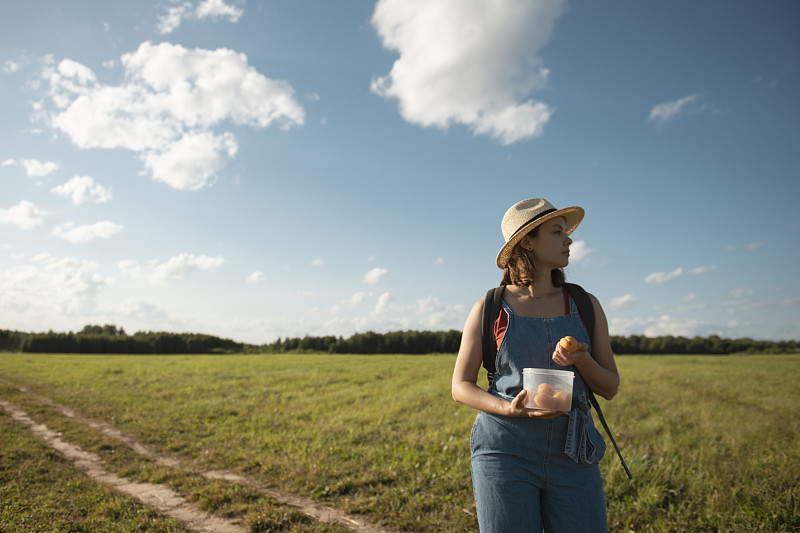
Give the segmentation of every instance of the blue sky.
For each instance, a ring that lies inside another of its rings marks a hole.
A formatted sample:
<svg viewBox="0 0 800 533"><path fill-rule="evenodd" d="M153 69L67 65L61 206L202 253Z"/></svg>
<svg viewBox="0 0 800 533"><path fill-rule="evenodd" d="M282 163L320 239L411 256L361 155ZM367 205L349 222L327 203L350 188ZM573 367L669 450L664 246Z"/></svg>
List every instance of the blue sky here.
<svg viewBox="0 0 800 533"><path fill-rule="evenodd" d="M0 33L0 329L75 331L87 324L115 324L127 330L197 331L260 344L280 337L414 329L461 329L470 306L501 278L493 260L502 244L499 220L510 205L523 198L544 197L557 206L580 205L588 212L577 232L567 277L595 294L605 306L612 334L676 335L800 339L800 214L796 208L800 191L800 6L795 2L598 2L450 0L312 1L203 0L132 2L5 2Z"/></svg>

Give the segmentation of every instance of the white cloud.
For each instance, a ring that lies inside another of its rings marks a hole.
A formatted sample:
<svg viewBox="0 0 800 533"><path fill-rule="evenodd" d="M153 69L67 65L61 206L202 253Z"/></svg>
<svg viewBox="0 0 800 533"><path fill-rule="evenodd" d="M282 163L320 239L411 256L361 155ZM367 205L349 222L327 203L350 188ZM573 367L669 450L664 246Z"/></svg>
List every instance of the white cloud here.
<svg viewBox="0 0 800 533"><path fill-rule="evenodd" d="M59 164L51 161L42 161L31 158L23 158L18 160L12 159L5 160L2 164L2 166L21 166L25 168L26 175L29 177L42 177L50 174L54 172L59 168Z"/></svg>
<svg viewBox="0 0 800 533"><path fill-rule="evenodd" d="M265 280L265 275L260 271L254 271L253 273L246 277L245 281L248 283L254 283Z"/></svg>
<svg viewBox="0 0 800 533"><path fill-rule="evenodd" d="M137 50L121 57L125 81L117 86L100 84L90 69L69 59L62 60L56 68L45 69L45 77L50 83L50 99L55 108L49 114L50 126L65 133L79 148L123 148L136 152L153 177L175 188L196 190L212 183L216 174L237 152L237 143L233 133L215 131L223 122L262 128L277 125L284 129L304 124L304 111L295 98L293 88L285 81L268 79L250 66L246 56L229 49L191 49L165 42L156 45L144 41Z"/></svg>
<svg viewBox="0 0 800 533"><path fill-rule="evenodd" d="M119 261L117 265L120 271L136 280L161 285L169 282L186 278L195 270L214 270L223 264L225 260L221 256L213 257L203 255L197 256L187 253L183 253L169 259L164 263L159 264L152 260L147 267L143 267L130 260Z"/></svg>
<svg viewBox="0 0 800 533"><path fill-rule="evenodd" d="M696 94L692 94L674 101L667 102L654 106L651 111L648 120L655 123L658 128L662 127L679 115L688 112L699 112L701 109L693 107L700 97Z"/></svg>
<svg viewBox="0 0 800 533"><path fill-rule="evenodd" d="M372 312L373 315L380 315L385 313L388 309L389 303L392 298L391 297L390 293L386 292L379 297L375 307Z"/></svg>
<svg viewBox="0 0 800 533"><path fill-rule="evenodd" d="M615 311L632 308L638 304L638 299L632 294L625 294L625 295L618 297L612 299L609 304L609 309Z"/></svg>
<svg viewBox="0 0 800 533"><path fill-rule="evenodd" d="M796 306L800 303L800 299L787 297L775 300L765 300L758 298L752 289L741 288L737 288L729 291L730 300L723 301L722 305L726 312L730 314L741 312L751 312L766 309L782 309Z"/></svg>
<svg viewBox="0 0 800 533"><path fill-rule="evenodd" d="M197 5L195 12L198 18L216 18L223 17L234 23L237 22L243 13L243 9L232 5L227 4L224 0L204 0Z"/></svg>
<svg viewBox="0 0 800 533"><path fill-rule="evenodd" d="M687 274L694 275L698 275L713 272L717 270L717 268L714 264L709 266L701 266L693 268L687 271Z"/></svg>
<svg viewBox="0 0 800 533"><path fill-rule="evenodd" d="M761 241L759 242L754 242L747 245L747 249L750 250L755 250L764 246L767 242L768 241Z"/></svg>
<svg viewBox="0 0 800 533"><path fill-rule="evenodd" d="M353 294L353 295L350 299L350 303L353 305L359 305L365 301L366 295L364 292L358 292Z"/></svg>
<svg viewBox="0 0 800 533"><path fill-rule="evenodd" d="M98 184L89 176L75 176L63 184L50 190L55 194L69 198L76 204L81 204L85 202L102 203L109 202L112 198L111 190Z"/></svg>
<svg viewBox="0 0 800 533"><path fill-rule="evenodd" d="M114 223L109 221L102 221L92 224L83 225L75 227L73 223L69 222L63 224L55 228L52 232L53 235L76 244L89 242L98 238L107 239L123 230L123 226Z"/></svg>
<svg viewBox="0 0 800 533"><path fill-rule="evenodd" d="M317 259L312 260L310 264L315 267L320 267L324 266L325 263L323 259L319 258L315 258Z"/></svg>
<svg viewBox="0 0 800 533"><path fill-rule="evenodd" d="M42 223L45 213L37 208L31 201L23 200L18 204L7 209L0 208L0 223L9 223L14 225L21 229L32 229L38 226Z"/></svg>
<svg viewBox="0 0 800 533"><path fill-rule="evenodd" d="M657 272L649 274L645 279L645 283L665 283L677 278L684 274L691 275L699 275L717 271L717 268L714 264L709 266L701 266L685 270L680 267L671 272Z"/></svg>
<svg viewBox="0 0 800 533"><path fill-rule="evenodd" d="M7 270L0 270L0 293L3 297L0 301L0 314L13 320L14 324L7 324L8 327L23 327L37 330L57 326L50 322L42 323L42 317L56 318L93 309L96 298L112 281L97 273L98 265L93 262L70 257L59 259L45 253L35 256L30 264L17 266Z"/></svg>
<svg viewBox="0 0 800 533"><path fill-rule="evenodd" d="M628 319L612 318L609 324L609 331L611 335L624 335L641 334L652 337L669 335L691 337L698 335L705 336L711 334L712 325L707 322L693 319L681 319L668 315L664 315L657 317L640 317Z"/></svg>
<svg viewBox="0 0 800 533"><path fill-rule="evenodd" d="M680 267L671 272L656 272L649 275L645 278L645 283L665 283L674 279L678 277L683 274L683 269Z"/></svg>
<svg viewBox="0 0 800 533"><path fill-rule="evenodd" d="M207 131L193 133L187 133L171 144L163 151L149 151L143 155L144 166L151 171L153 178L163 182L177 189L197 190L213 183L216 173L224 167L226 154L230 159L236 154L238 147L233 135L227 132L219 136Z"/></svg>
<svg viewBox="0 0 800 533"><path fill-rule="evenodd" d="M183 19L227 18L231 23L236 23L243 13L243 9L235 6L227 4L224 0L204 0L196 4L188 1L182 2L167 9L167 13L159 17L159 22L158 26L160 33L165 34L170 33L179 27Z"/></svg>
<svg viewBox="0 0 800 533"><path fill-rule="evenodd" d="M570 247L570 261L574 263L579 262L587 258L590 254L594 252L594 249L590 249L582 239L578 241L574 241Z"/></svg>
<svg viewBox="0 0 800 533"><path fill-rule="evenodd" d="M453 124L465 124L477 135L486 134L506 145L541 134L553 111L548 105L528 98L533 91L545 85L549 71L542 67L538 54L550 38L555 21L564 11L565 2L560 0L544 1L522 0L499 2L491 0L379 0L371 20L385 47L400 53L390 73L372 80L371 88L377 95L398 100L400 113L406 121L426 127L432 126L444 129Z"/></svg>
<svg viewBox="0 0 800 533"><path fill-rule="evenodd" d="M8 73L12 73L16 71L20 68L20 64L11 60L7 60L3 62L2 70L3 72Z"/></svg>
<svg viewBox="0 0 800 533"><path fill-rule="evenodd" d="M445 259L442 257L437 257L434 262L434 265L437 266L443 265L445 263Z"/></svg>
<svg viewBox="0 0 800 533"><path fill-rule="evenodd" d="M368 296L372 296L372 293L356 292L349 299L341 301L333 305L329 310L329 314L339 314L343 309L351 307L355 307L361 305L365 301Z"/></svg>
<svg viewBox="0 0 800 533"><path fill-rule="evenodd" d="M702 309L706 308L707 304L705 300L698 296L694 293L690 293L681 299L681 303L684 304L682 311L688 311Z"/></svg>
<svg viewBox="0 0 800 533"><path fill-rule="evenodd" d="M429 296L426 298L422 299L417 302L417 314L423 315L420 320L420 324L423 328L431 330L450 329L462 329L468 312L467 306L457 304L445 304L437 297Z"/></svg>
<svg viewBox="0 0 800 533"><path fill-rule="evenodd" d="M755 295L753 289L736 288L729 291L729 296L736 299L740 299Z"/></svg>
<svg viewBox="0 0 800 533"><path fill-rule="evenodd" d="M388 270L384 268L376 268L378 267L372 269L364 275L363 282L365 283L374 284L381 280L384 276L388 274Z"/></svg>

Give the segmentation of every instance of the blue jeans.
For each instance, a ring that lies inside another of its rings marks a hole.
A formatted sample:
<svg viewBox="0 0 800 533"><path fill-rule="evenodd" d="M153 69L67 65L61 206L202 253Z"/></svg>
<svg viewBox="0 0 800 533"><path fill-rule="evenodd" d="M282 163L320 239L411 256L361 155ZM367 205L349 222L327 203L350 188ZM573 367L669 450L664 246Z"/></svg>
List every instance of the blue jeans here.
<svg viewBox="0 0 800 533"><path fill-rule="evenodd" d="M551 533L573 532L578 533L608 532L603 483L597 463L576 462L564 453L564 436L570 419L566 415L550 420L509 418L480 412L476 420L471 436L473 486L480 529L482 533L546 532ZM604 451L604 446L591 456L582 459L594 459Z"/></svg>

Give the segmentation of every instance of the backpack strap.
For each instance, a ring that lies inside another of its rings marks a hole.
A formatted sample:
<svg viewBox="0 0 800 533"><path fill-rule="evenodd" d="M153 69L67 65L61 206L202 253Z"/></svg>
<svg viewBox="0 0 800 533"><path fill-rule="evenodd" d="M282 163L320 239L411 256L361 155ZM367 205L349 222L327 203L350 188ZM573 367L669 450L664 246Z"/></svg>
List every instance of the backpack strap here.
<svg viewBox="0 0 800 533"><path fill-rule="evenodd" d="M579 285L571 283L564 283L564 287L576 303L579 315L589 336L590 341L593 345L593 337L595 321L595 313L591 299L586 291Z"/></svg>
<svg viewBox="0 0 800 533"><path fill-rule="evenodd" d="M496 371L496 358L497 348L494 336L494 325L500 313L502 299L506 286L501 286L489 290L485 298L482 316L483 367L486 368L490 387ZM565 282L564 286L576 304L579 315L592 343L595 325L595 313L591 299L586 291L579 285ZM596 397L584 380L587 389L589 402L595 410L605 431L612 443L624 469L629 479L633 479L632 475L623 458L616 442L609 428Z"/></svg>
<svg viewBox="0 0 800 533"><path fill-rule="evenodd" d="M595 315L593 305L591 299L586 291L580 285L565 282L564 286L570 294L575 302L580 316L591 342L593 338L595 322ZM623 458L616 442L609 428L595 395L584 380L588 393L588 398L592 406L595 410L605 431L612 443L624 469L629 478L633 480L632 475Z"/></svg>
<svg viewBox="0 0 800 533"><path fill-rule="evenodd" d="M486 368L490 386L492 383L496 369L496 359L497 349L496 340L494 336L494 325L498 318L500 313L502 300L505 290L505 286L501 285L488 291L484 301L482 317L482 336L483 366Z"/></svg>

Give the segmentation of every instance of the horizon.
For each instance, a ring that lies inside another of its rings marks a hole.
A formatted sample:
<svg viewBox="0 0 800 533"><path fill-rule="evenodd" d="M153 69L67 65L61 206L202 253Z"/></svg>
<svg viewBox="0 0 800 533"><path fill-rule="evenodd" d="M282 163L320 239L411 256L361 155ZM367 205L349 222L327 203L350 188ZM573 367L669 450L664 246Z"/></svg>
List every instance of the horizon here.
<svg viewBox="0 0 800 533"><path fill-rule="evenodd" d="M197 332L260 346L280 338L416 330L462 330L468 311L502 276L494 261L503 242L499 222L508 207L525 198L544 197L558 208L581 205L587 215L574 233L566 280L582 285L603 304L612 337L636 335L800 340L800 283L794 281L800 257L800 223L797 143L800 131L800 4L785 0L766 4L680 1L657 5L555 1L529 2L367 0L339 5L318 0L288 3L235 0L152 0L135 4L70 5L46 0L6 5L0 27L0 72L3 119L0 129L0 329L76 331L89 324L113 324L127 331Z"/></svg>

